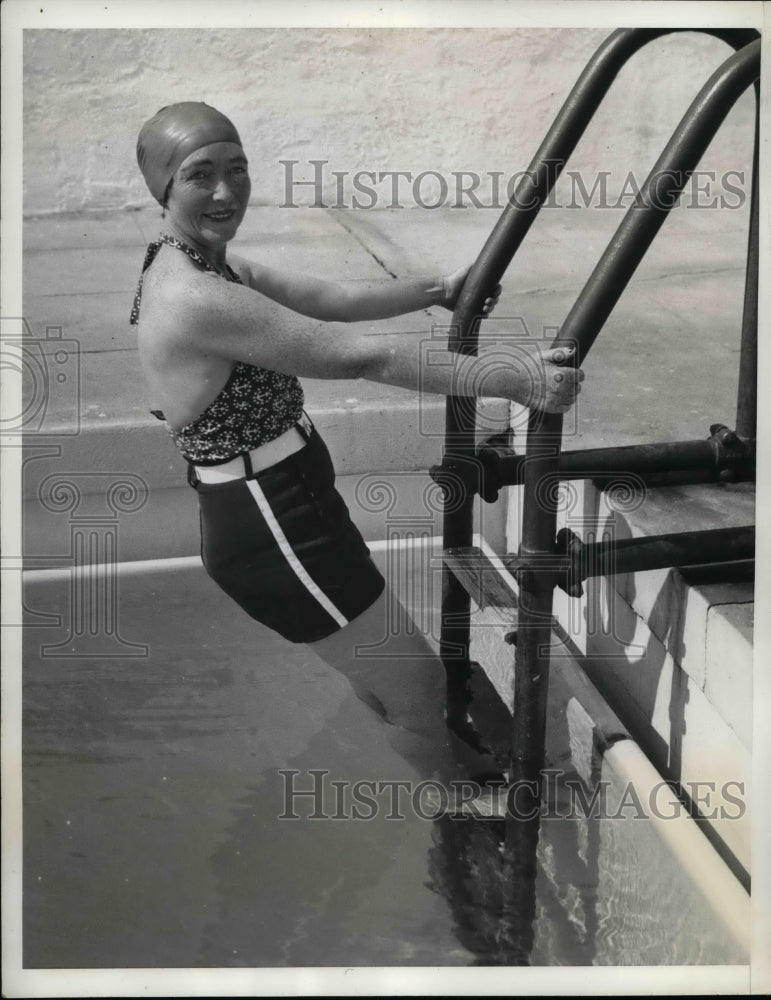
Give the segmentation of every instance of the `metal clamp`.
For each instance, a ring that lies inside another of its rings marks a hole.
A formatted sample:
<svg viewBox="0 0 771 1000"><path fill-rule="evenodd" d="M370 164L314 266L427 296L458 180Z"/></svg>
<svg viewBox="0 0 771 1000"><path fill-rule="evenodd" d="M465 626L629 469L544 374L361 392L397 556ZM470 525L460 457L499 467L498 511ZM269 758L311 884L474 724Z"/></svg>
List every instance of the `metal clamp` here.
<svg viewBox="0 0 771 1000"><path fill-rule="evenodd" d="M754 442L743 441L735 432L725 425L717 423L710 426L710 441L713 446L716 464L720 480L724 482L732 482L738 479L737 467L754 459Z"/></svg>
<svg viewBox="0 0 771 1000"><path fill-rule="evenodd" d="M479 493L483 477L482 463L475 457L467 458L449 458L445 457L441 463L430 467L428 471L431 479L441 487L445 495L445 500L450 503L461 491L467 496Z"/></svg>

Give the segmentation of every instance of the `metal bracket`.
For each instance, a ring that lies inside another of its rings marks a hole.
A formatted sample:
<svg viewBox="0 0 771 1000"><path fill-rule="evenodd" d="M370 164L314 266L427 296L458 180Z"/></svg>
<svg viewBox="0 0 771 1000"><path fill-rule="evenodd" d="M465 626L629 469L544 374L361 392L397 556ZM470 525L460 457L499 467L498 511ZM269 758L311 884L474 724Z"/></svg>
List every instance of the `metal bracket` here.
<svg viewBox="0 0 771 1000"><path fill-rule="evenodd" d="M557 546L563 552L568 565L564 576L557 584L571 597L582 597L584 592L581 578L575 574L574 567L579 564L579 556L585 545L579 536L569 528L563 528L557 534Z"/></svg>
<svg viewBox="0 0 771 1000"><path fill-rule="evenodd" d="M452 503L462 492L467 496L479 493L483 475L481 463L476 457L464 458L449 458L445 457L442 462L429 468L429 477L443 489L446 502Z"/></svg>
<svg viewBox="0 0 771 1000"><path fill-rule="evenodd" d="M498 500L500 490L505 484L500 472L500 463L503 458L512 458L524 461L524 456L519 456L512 450L513 430L509 428L505 431L491 436L483 441L477 449L476 455L481 467L480 497L486 502L493 503Z"/></svg>
<svg viewBox="0 0 771 1000"><path fill-rule="evenodd" d="M714 447L716 465L719 471L719 477L722 482L735 482L738 477L734 468L753 458L754 454L754 442L744 441L735 432L725 425L717 423L710 426L710 441Z"/></svg>
<svg viewBox="0 0 771 1000"><path fill-rule="evenodd" d="M505 566L521 585L523 574L532 574L537 585L551 587L558 586L571 597L579 597L583 595L582 581L574 575L574 567L580 564L578 557L584 545L578 535L568 528L563 528L558 533L553 551L545 553L521 553L505 556L503 560Z"/></svg>
<svg viewBox="0 0 771 1000"><path fill-rule="evenodd" d="M548 588L553 589L568 573L570 566L569 559L562 553L556 550L550 552L509 554L502 559L507 570L512 573L518 584L522 587L525 577L531 577L533 585L537 588Z"/></svg>

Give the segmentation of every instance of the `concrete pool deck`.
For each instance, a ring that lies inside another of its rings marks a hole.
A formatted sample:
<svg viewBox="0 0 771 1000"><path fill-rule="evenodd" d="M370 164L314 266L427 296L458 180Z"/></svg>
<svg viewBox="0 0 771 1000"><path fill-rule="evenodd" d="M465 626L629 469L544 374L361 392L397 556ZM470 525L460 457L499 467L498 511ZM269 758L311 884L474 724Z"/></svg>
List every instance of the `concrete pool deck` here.
<svg viewBox="0 0 771 1000"><path fill-rule="evenodd" d="M24 224L24 317L53 374L66 345L64 390L52 386L34 433L26 441L24 480L24 557L29 568L71 565L74 516L53 503L57 481L77 476L80 520L92 509L97 520L108 482L126 480L142 501L114 518L119 561L190 555L198 551L195 499L182 481L184 470L163 428L150 414L128 316L146 244L162 225L157 208L131 212L30 218ZM564 443L571 448L707 438L712 422L734 426L747 221L746 206L738 210L680 209L673 212L606 325L585 365L586 382ZM753 587L746 573L688 578L675 572L639 574L615 582L611 599L622 628L597 640L593 678L657 764L677 780L715 774L736 780L748 778L751 729ZM403 209L360 212L252 206L233 250L277 266L356 281L450 271L477 255L497 217L497 211ZM436 509L425 507L426 468L441 457L444 401L370 383L305 380L307 409L326 437L338 470L341 489L368 539L386 538L405 519L422 531L438 531ZM543 210L504 280L503 296L484 334L514 331L539 336L560 324L622 217L619 210ZM642 506L624 513L623 531L633 534L745 525L754 521L754 489L743 483L649 491ZM493 506L481 505L478 527L498 553L513 542L513 497ZM444 310L431 310L390 322L391 330L440 330L450 319ZM740 869L749 870L749 832L733 825L722 835ZM398 484L398 510L380 508L367 498L382 479ZM506 425L506 405L491 400L483 405L488 432ZM584 500L596 515L597 499Z"/></svg>

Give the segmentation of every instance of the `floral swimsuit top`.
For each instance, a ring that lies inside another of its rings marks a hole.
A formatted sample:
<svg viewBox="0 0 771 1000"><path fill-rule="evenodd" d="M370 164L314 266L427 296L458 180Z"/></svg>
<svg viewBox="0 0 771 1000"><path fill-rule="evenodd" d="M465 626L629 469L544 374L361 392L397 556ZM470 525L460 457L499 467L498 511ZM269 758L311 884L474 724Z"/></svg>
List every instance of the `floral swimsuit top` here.
<svg viewBox="0 0 771 1000"><path fill-rule="evenodd" d="M301 418L304 399L302 387L297 377L241 362L236 362L225 385L215 399L191 422L178 429L166 425L176 446L187 461L200 465L216 465L273 440L288 430ZM204 270L218 273L197 251L175 238L162 233L158 240L149 244L130 317L131 325L138 322L144 274L164 243L183 251ZM227 280L242 283L238 274L227 265ZM165 421L165 415L160 410L152 410L153 415Z"/></svg>

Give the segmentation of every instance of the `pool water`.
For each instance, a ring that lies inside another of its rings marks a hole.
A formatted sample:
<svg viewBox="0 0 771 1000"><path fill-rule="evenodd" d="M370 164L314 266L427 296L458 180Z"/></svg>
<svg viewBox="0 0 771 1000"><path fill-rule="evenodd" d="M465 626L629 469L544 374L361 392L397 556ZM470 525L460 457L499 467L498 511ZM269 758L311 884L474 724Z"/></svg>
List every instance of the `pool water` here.
<svg viewBox="0 0 771 1000"><path fill-rule="evenodd" d="M502 820L420 816L408 795L394 819L393 789L375 796L377 815L348 820L353 784L379 778L420 783L420 775L391 749L383 724L307 649L286 644L249 620L216 589L198 567L121 575L117 625L124 656L81 637L71 641L69 579L37 579L27 587L24 668L24 966L31 968L145 968L333 966L600 965L732 964L746 961L645 820L546 817L540 824L533 921L517 902ZM590 761L573 761L567 706L556 697L549 718L549 765L586 784L603 777L612 782L599 754ZM318 800L296 796L286 809L289 780L295 789L324 788L318 818L309 818Z"/></svg>

